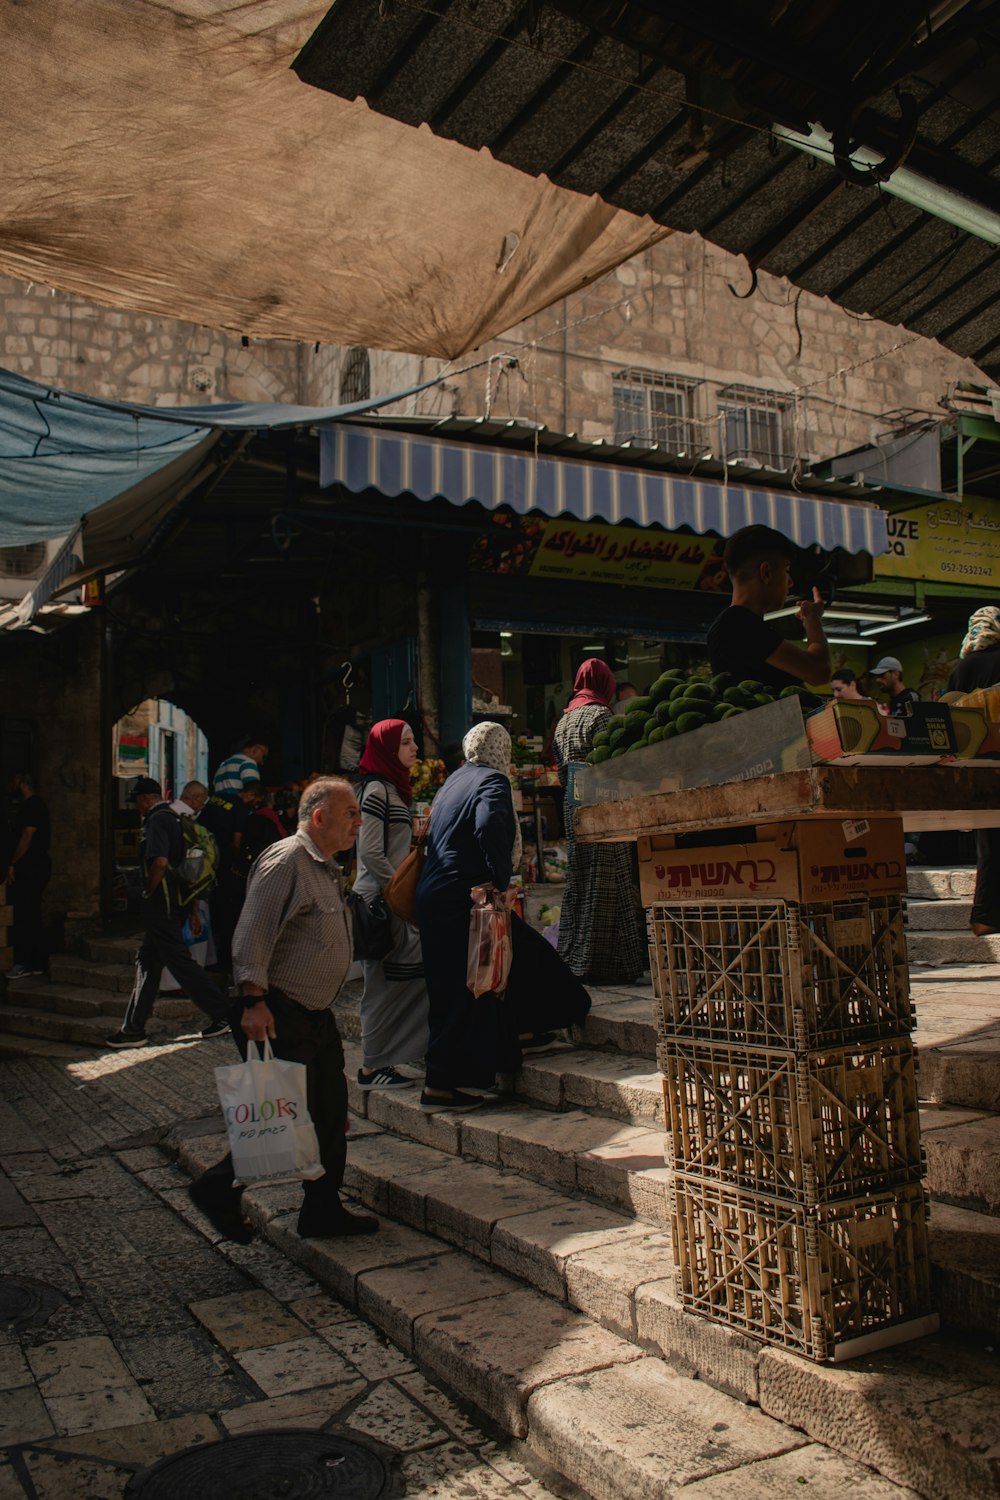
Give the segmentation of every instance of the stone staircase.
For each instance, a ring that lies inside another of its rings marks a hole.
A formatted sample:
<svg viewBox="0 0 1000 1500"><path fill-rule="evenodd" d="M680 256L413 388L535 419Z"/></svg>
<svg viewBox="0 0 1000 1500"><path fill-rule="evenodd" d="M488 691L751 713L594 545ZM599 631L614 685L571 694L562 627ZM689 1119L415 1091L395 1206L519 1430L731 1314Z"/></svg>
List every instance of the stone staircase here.
<svg viewBox="0 0 1000 1500"><path fill-rule="evenodd" d="M301 1241L295 1232L296 1186L252 1189L243 1200L264 1235L542 1460L598 1500L652 1500L690 1490L692 1500L797 1495L809 1483L819 1500L861 1490L877 1499L916 1494L931 1500L974 1500L1000 1493L1000 1373L994 1353L1000 1329L1000 975L977 943L978 963L915 961L913 979L921 1058L922 1116L932 1210L930 1225L934 1288L943 1333L841 1365L822 1366L686 1312L675 1295L653 999L650 990L603 988L570 1047L528 1060L511 1098L465 1117L423 1114L417 1090L360 1093L354 1086L347 1186L384 1219L380 1234L358 1241ZM105 1028L121 1011L131 976L121 947L94 945L84 958L56 961L51 979L12 986L0 1008L0 1048L19 1045L11 1029L52 1022L51 1044L89 1039L68 1028ZM934 923L951 912L969 872L914 871L911 938L957 931ZM186 1168L198 1173L226 1151L217 1117L179 1130L174 1143ZM350 1079L358 1069L358 988L351 985L337 1005ZM156 1022L165 1038L189 1019L173 1013Z"/></svg>

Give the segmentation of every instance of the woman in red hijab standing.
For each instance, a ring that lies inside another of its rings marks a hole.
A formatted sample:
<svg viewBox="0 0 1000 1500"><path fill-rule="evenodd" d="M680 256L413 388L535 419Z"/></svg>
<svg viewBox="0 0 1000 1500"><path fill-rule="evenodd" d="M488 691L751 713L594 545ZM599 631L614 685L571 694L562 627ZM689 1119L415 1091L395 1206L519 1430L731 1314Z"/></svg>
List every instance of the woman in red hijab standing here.
<svg viewBox="0 0 1000 1500"><path fill-rule="evenodd" d="M645 924L630 845L623 843L591 844L577 843L573 830L574 807L567 796L564 804L568 859L567 879L560 915L558 953L574 974L593 983L632 983L642 975L646 960ZM569 762L582 762L593 746L593 737L608 724L618 685L610 667L598 658L585 659L576 675L573 694L554 733L553 745L564 786Z"/></svg>
<svg viewBox="0 0 1000 1500"><path fill-rule="evenodd" d="M428 1002L418 928L392 915L393 946L382 960L363 960L364 990L361 1005L362 1065L358 1073L358 1086L364 1090L412 1087L414 1080L398 1073L395 1063L411 1064L425 1056L428 1034ZM354 889L360 896L372 896L382 891L410 850L412 826L410 770L418 756L413 730L401 719L378 721L371 729L359 765L361 776L356 790L363 817L357 845L357 873Z"/></svg>

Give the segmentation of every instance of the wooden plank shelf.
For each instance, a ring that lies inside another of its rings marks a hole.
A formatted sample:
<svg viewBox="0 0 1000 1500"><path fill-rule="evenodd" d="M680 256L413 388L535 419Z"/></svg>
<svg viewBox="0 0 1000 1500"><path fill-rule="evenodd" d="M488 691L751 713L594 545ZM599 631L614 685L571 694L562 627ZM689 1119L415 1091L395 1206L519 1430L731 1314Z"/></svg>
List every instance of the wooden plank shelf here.
<svg viewBox="0 0 1000 1500"><path fill-rule="evenodd" d="M683 832L807 818L902 818L906 830L969 829L1000 826L1000 761L995 768L942 764L924 767L841 767L829 764L746 780L586 805L576 808L573 827L577 838L589 842L635 840L644 835Z"/></svg>

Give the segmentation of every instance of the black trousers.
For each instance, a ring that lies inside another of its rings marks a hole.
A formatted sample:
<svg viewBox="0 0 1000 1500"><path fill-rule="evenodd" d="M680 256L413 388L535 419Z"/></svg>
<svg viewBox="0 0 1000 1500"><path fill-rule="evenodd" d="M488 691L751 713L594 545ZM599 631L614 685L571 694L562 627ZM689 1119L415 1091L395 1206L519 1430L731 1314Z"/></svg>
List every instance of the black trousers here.
<svg viewBox="0 0 1000 1500"><path fill-rule="evenodd" d="M12 929L13 961L30 970L43 970L46 966L46 959L42 913L42 896L51 876L51 863L47 857L37 865L28 867L22 859L15 868L15 879L8 889L13 918Z"/></svg>
<svg viewBox="0 0 1000 1500"><path fill-rule="evenodd" d="M214 1020L228 1018L229 1002L213 981L192 957L183 936L185 909L174 905L168 912L165 899L159 893L143 904L145 934L137 958L135 979L122 1029L133 1035L142 1034L152 1012L159 990L163 969L167 968L191 999Z"/></svg>
<svg viewBox="0 0 1000 1500"><path fill-rule="evenodd" d="M1000 930L1000 828L990 828L977 831L976 837L977 851L977 875L970 920Z"/></svg>
<svg viewBox="0 0 1000 1500"><path fill-rule="evenodd" d="M325 1201L336 1196L342 1184L346 1165L348 1094L343 1047L332 1010L310 1011L273 988L265 998L274 1018L276 1035L271 1047L276 1057L305 1064L308 1108L316 1131L320 1160L326 1170L323 1178L303 1183L307 1199ZM243 1007L241 1002L230 1011L230 1019L234 1037L244 1060L250 1044L241 1027ZM205 1175L233 1181L233 1169L231 1156L227 1156Z"/></svg>

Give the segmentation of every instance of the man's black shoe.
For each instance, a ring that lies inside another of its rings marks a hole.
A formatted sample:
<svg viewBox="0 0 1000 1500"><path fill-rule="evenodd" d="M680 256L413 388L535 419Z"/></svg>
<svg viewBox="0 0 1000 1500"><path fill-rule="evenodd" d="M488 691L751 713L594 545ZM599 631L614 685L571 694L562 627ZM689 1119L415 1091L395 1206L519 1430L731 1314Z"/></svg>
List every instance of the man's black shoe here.
<svg viewBox="0 0 1000 1500"><path fill-rule="evenodd" d="M297 1224L297 1234L303 1238L327 1239L365 1235L377 1232L381 1226L374 1216L350 1213L341 1203L319 1207L304 1205L300 1212Z"/></svg>
<svg viewBox="0 0 1000 1500"><path fill-rule="evenodd" d="M210 1039L226 1035L231 1035L231 1028L227 1019L219 1018L210 1021L202 1028L200 1035L202 1039Z"/></svg>
<svg viewBox="0 0 1000 1500"><path fill-rule="evenodd" d="M242 1244L249 1244L252 1238L252 1227L243 1215L240 1206L240 1189L225 1178L207 1175L189 1184L188 1192L192 1202L205 1216L220 1235L229 1240Z"/></svg>

